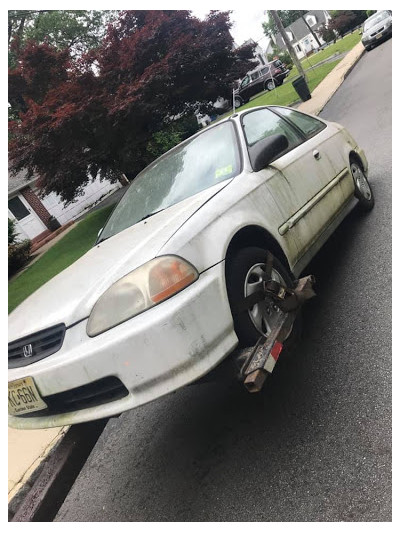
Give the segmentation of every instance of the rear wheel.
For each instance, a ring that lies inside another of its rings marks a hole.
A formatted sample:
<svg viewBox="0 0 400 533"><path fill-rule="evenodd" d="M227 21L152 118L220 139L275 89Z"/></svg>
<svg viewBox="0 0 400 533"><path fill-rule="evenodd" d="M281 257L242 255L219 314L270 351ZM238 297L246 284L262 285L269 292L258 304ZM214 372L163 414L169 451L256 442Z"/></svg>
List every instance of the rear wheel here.
<svg viewBox="0 0 400 533"><path fill-rule="evenodd" d="M359 204L361 208L365 211L371 210L374 206L374 198L373 193L367 178L364 173L363 169L359 162L354 160L350 160L350 166L351 172L354 180L355 188L355 195L359 200Z"/></svg>
<svg viewBox="0 0 400 533"><path fill-rule="evenodd" d="M265 88L265 90L271 91L275 89L278 84L275 81L271 79L266 81L264 86Z"/></svg>
<svg viewBox="0 0 400 533"><path fill-rule="evenodd" d="M228 297L232 308L243 302L244 298L262 288L263 284L262 276L266 263L267 251L257 247L249 247L240 250L230 259L226 272ZM272 300L268 298L256 304L250 310L245 310L234 315L234 324L236 333L242 346L251 346L255 344L261 335L268 336L278 317L277 309ZM275 256L273 259L272 278L287 287L293 287L293 281L291 276Z"/></svg>

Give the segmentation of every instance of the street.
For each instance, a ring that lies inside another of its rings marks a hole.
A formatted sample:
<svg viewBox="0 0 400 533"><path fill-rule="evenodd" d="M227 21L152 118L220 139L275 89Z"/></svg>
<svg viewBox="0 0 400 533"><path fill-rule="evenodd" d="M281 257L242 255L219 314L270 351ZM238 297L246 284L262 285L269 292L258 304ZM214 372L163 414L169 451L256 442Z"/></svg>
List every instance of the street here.
<svg viewBox="0 0 400 533"><path fill-rule="evenodd" d="M260 394L251 395L240 385L203 384L191 386L110 420L56 517L58 521L391 521L391 119L392 39L364 55L323 111L320 117L344 124L365 151L370 165L370 180L377 204L371 213L363 215L356 210L347 218L305 271L317 277L317 297L306 305L303 316L303 338L294 355L280 361Z"/></svg>

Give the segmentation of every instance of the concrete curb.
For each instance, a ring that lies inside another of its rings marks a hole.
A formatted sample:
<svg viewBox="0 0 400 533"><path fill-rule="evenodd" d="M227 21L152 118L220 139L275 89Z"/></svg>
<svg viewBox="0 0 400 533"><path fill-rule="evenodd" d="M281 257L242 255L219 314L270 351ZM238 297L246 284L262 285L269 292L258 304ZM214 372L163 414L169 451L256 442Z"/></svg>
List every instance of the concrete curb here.
<svg viewBox="0 0 400 533"><path fill-rule="evenodd" d="M365 49L361 42L354 47L322 81L311 94L312 98L299 106L297 110L314 115L318 115L323 109L336 92L341 85L364 54L365 53Z"/></svg>

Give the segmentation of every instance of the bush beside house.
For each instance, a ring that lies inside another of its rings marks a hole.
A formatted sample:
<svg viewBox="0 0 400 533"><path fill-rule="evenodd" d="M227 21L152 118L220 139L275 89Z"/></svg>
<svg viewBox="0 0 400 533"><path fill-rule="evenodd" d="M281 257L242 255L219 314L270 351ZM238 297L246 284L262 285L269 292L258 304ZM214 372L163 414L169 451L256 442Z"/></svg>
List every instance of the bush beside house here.
<svg viewBox="0 0 400 533"><path fill-rule="evenodd" d="M8 217L8 275L9 277L14 274L23 266L29 261L32 242L28 239L20 241L17 240L17 236L16 223Z"/></svg>

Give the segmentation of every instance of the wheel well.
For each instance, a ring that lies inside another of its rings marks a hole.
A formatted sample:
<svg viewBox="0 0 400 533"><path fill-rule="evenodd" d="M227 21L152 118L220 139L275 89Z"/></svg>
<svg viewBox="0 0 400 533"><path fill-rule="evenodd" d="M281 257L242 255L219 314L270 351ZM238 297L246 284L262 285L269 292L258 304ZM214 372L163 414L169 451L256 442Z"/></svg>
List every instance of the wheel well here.
<svg viewBox="0 0 400 533"><path fill-rule="evenodd" d="M349 155L349 160L350 162L353 160L360 165L363 171L365 171L366 170L362 161L360 157L355 151L351 151Z"/></svg>
<svg viewBox="0 0 400 533"><path fill-rule="evenodd" d="M246 247L257 246L268 249L286 268L290 274L292 272L285 254L279 244L271 234L263 228L259 226L247 226L237 232L232 239L228 247L226 255L226 265L228 265L232 256L239 250Z"/></svg>

